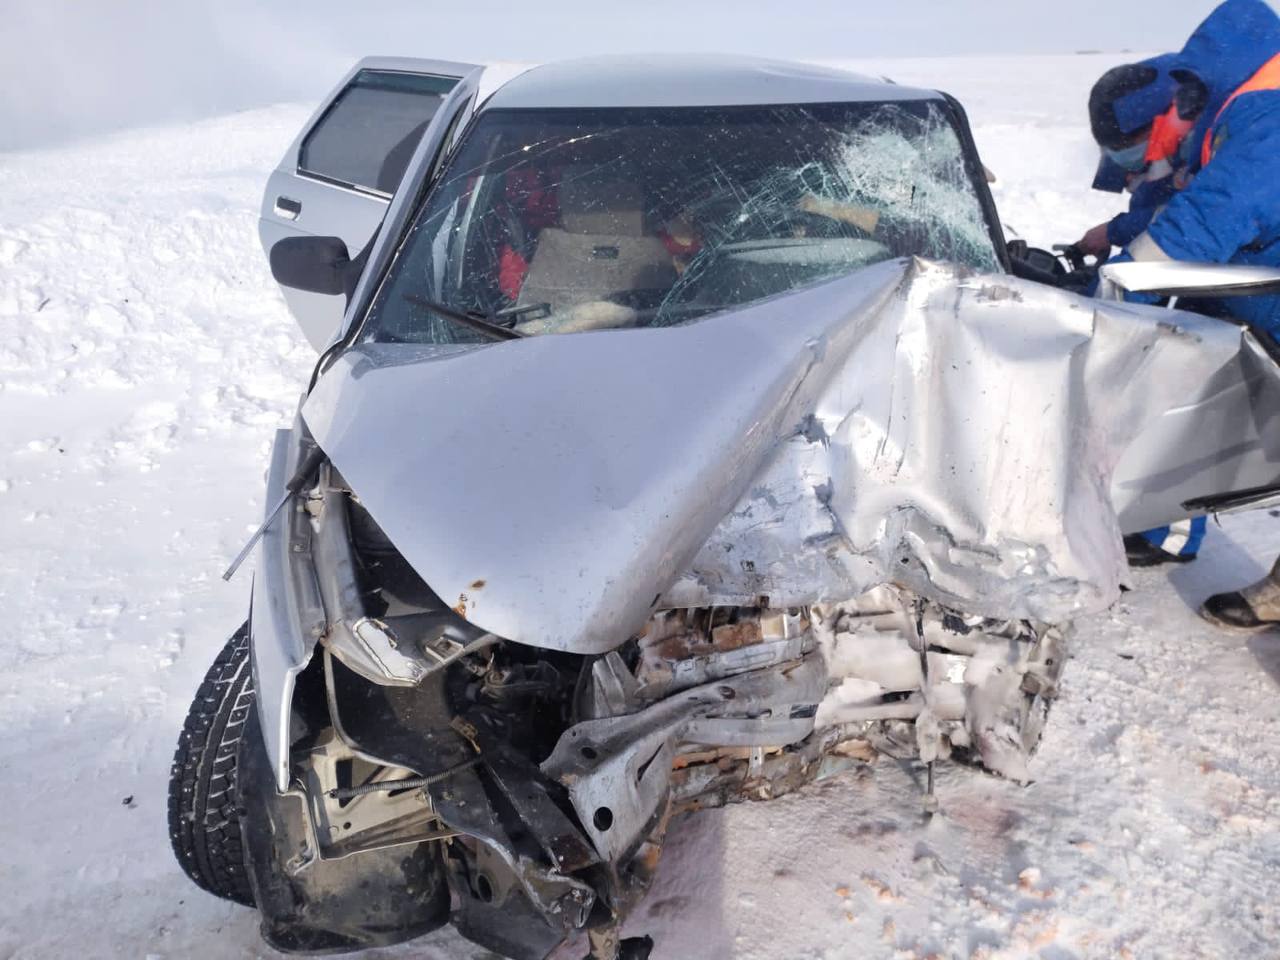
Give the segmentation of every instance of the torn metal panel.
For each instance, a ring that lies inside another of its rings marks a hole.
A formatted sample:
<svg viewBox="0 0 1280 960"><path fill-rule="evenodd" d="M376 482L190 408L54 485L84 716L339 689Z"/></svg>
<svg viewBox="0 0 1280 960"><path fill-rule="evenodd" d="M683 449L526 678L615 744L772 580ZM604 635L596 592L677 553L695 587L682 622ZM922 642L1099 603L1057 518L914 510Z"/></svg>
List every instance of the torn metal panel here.
<svg viewBox="0 0 1280 960"><path fill-rule="evenodd" d="M288 752L290 741L290 710L296 678L309 664L316 642L326 629L326 616L312 558L314 536L302 505L295 499L288 503L275 523L266 528L258 546L250 619L253 680L263 740L277 787L283 791L289 785ZM304 456L305 433L299 417L292 431L277 430L268 475L266 503L278 503L285 493L287 483Z"/></svg>
<svg viewBox="0 0 1280 960"><path fill-rule="evenodd" d="M1195 315L1092 301L1008 277L980 276L919 260L879 264L846 277L683 326L524 340L472 349L366 345L344 353L307 400L303 414L321 444L407 560L450 603L457 599L472 622L510 640L577 652L605 652L639 630L655 607L743 605L765 596L775 608L841 600L892 581L948 606L990 617L1060 622L1111 603L1124 562L1111 487L1116 467L1133 441L1187 407L1183 384L1203 382L1254 400L1274 389L1276 374L1239 327ZM1260 487L1280 473L1271 454L1237 460L1228 443L1204 469L1216 482ZM1151 519L1175 520L1181 510L1176 493L1124 487L1116 498ZM1185 461L1180 431L1178 449L1154 444L1146 450L1146 475ZM1269 436L1278 428L1254 411L1248 419ZM1235 372L1253 371L1252 387L1231 387Z"/></svg>
<svg viewBox="0 0 1280 960"><path fill-rule="evenodd" d="M667 797L672 763L678 745L691 742L780 746L801 741L813 730L812 707L820 700L828 685L825 664L815 648L799 661L747 672L679 692L635 713L585 721L568 728L542 767L543 772L566 788L586 832L604 859L619 863L653 828ZM803 716L792 718L793 708L807 708Z"/></svg>
<svg viewBox="0 0 1280 960"><path fill-rule="evenodd" d="M748 496L712 536L675 592L682 603L733 592L739 597L767 591L761 570L784 583L785 603L834 598L842 585L896 582L957 609L990 615L1060 622L1112 601L1123 562L1110 494L1113 468L1131 441L1186 401L1183 384L1204 382L1241 356L1241 332L1231 325L1197 316L1110 306L1002 278L948 279L925 267L879 321L813 410L824 439L815 444L801 432L788 441ZM1147 513L1175 520L1181 513L1180 501L1157 490L1127 491L1144 497ZM1180 444L1150 448L1146 466L1182 461L1186 448ZM754 581L733 568L730 558L749 557ZM1280 458L1260 466L1274 478Z"/></svg>

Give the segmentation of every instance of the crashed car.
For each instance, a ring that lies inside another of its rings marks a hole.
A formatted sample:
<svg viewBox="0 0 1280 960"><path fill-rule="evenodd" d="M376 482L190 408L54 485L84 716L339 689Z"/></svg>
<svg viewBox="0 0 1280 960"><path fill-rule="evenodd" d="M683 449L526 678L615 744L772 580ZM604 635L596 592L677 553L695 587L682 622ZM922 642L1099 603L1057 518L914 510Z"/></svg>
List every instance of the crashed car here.
<svg viewBox="0 0 1280 960"><path fill-rule="evenodd" d="M1280 378L1274 345L1234 322L1119 300L1122 287L1172 295L1257 289L1274 275L1166 263L1102 269L1110 299L1090 300L1037 281L1035 265L1011 261L962 108L949 96L811 66L706 57L587 60L541 66L486 88L486 70L441 76L428 121L365 140L414 146L365 235L324 234L270 185L262 230L275 274L301 309L347 305L322 336L323 311L306 314L321 355L292 427L276 435L248 619L215 662L183 728L170 785L170 828L179 863L204 890L257 908L269 944L295 952L349 950L403 941L450 923L465 937L504 957L535 960L574 940L599 960L648 956L655 945L620 929L652 878L670 818L690 809L776 797L885 751L931 764L954 756L1021 782L1061 678L1072 619L1113 602L1123 568L1122 533L1271 496L1280 472ZM277 208L296 213L292 234L270 221ZM314 181L326 190L358 194L359 183Z"/></svg>

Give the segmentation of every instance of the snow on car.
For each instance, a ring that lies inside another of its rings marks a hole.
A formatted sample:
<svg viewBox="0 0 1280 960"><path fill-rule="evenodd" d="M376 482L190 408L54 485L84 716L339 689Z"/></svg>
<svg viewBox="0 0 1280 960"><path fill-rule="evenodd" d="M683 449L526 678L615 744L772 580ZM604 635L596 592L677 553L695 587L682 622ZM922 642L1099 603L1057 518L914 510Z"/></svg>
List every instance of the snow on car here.
<svg viewBox="0 0 1280 960"><path fill-rule="evenodd" d="M294 425L275 441L250 617L215 663L184 727L171 782L171 834L181 865L205 890L258 907L269 943L303 953L397 943L451 922L466 938L510 958L542 958L582 930L599 960L649 955L647 937L622 937L622 924L650 883L670 819L683 810L780 795L846 768L871 747L933 762L957 754L1021 781L1061 675L1070 621L1114 601L1123 562L1119 533L1248 500L1276 482L1277 425L1252 414L1275 401L1275 348L1241 327L1188 313L1085 299L1016 277L962 108L948 96L815 67L725 58L611 58L538 67L485 92L484 71L385 63L358 68L304 130L267 190L262 235L279 281L321 356ZM1176 294L1275 282L1272 276L1185 272L1173 265L1147 277L1113 270L1107 283ZM369 155L324 158L353 142L326 129L369 124ZM326 208L327 190L360 206ZM1204 431L1206 417L1243 432Z"/></svg>

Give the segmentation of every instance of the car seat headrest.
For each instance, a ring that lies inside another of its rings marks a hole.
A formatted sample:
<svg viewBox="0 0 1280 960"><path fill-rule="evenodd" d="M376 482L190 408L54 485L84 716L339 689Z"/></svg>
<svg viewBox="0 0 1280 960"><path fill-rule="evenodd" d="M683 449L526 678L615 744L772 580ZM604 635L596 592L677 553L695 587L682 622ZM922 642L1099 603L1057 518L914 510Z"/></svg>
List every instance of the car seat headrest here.
<svg viewBox="0 0 1280 960"><path fill-rule="evenodd" d="M558 188L562 227L566 232L577 234L619 236L641 236L644 232L643 193L634 181L626 179L623 172L616 170L604 170L584 165L567 167Z"/></svg>

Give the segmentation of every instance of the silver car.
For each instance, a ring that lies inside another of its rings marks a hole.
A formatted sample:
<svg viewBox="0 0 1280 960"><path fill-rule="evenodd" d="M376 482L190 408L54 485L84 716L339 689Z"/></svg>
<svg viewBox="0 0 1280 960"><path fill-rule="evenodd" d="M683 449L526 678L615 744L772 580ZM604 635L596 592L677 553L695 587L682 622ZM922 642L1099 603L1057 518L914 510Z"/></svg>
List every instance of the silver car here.
<svg viewBox="0 0 1280 960"><path fill-rule="evenodd" d="M1034 266L1010 260L961 105L945 95L815 67L735 58L647 58L585 60L534 68L498 85L479 67L365 60L302 133L268 188L261 228L275 274L321 356L293 426L275 440L248 622L230 639L196 698L179 743L170 790L170 831L180 864L207 891L257 908L268 943L299 953L355 949L403 941L451 922L463 936L505 957L536 960L577 937L597 960L649 957L654 943L619 931L651 879L669 819L688 809L776 797L885 751L932 765L957 756L1023 782L1065 660L1071 619L1113 602L1124 566L1121 533L1273 496L1280 463L1275 345L1232 322L1118 300L1123 287L1176 296L1274 287L1273 273L1175 264L1102 269L1110 299L1092 300L1037 282Z"/></svg>

